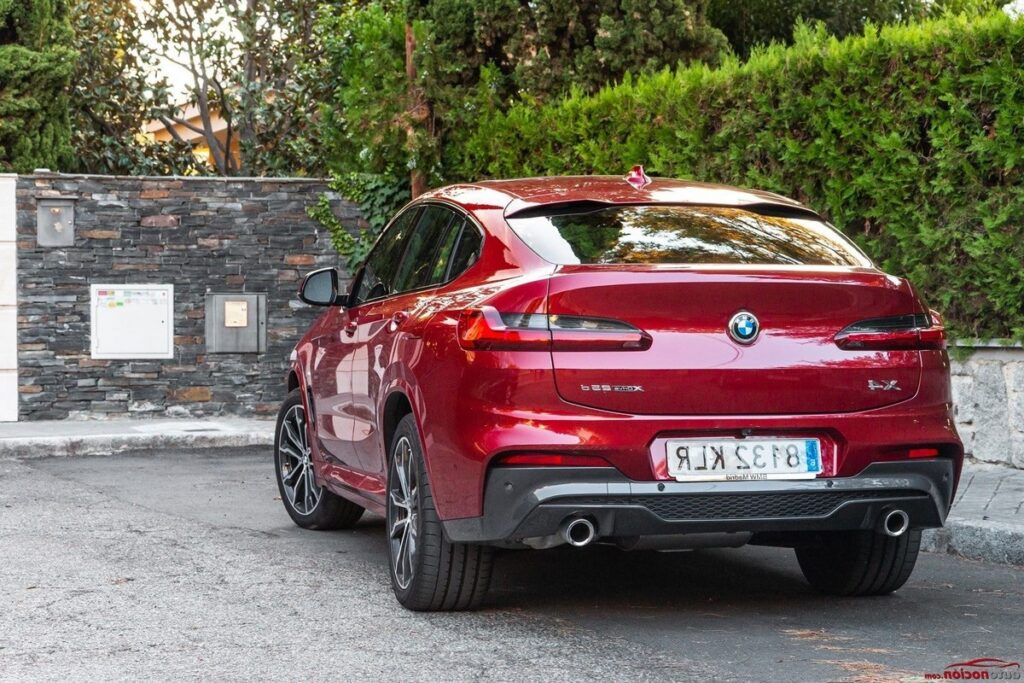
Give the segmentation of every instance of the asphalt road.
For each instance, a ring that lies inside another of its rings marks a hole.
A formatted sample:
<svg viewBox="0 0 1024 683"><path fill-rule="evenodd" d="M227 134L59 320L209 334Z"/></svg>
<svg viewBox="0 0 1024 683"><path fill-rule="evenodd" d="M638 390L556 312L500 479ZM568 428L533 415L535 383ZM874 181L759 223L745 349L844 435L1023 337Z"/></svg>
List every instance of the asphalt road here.
<svg viewBox="0 0 1024 683"><path fill-rule="evenodd" d="M487 608L471 614L413 614L396 605L388 583L382 520L369 516L352 532L309 532L294 527L278 501L268 452L208 451L105 457L0 461L0 680L259 680L590 681L594 680L853 681L921 680L951 663L984 656L1024 662L1024 570L924 554L909 584L892 597L837 600L818 596L804 584L791 550L761 548L683 553L627 553L605 548L505 553L499 558Z"/></svg>

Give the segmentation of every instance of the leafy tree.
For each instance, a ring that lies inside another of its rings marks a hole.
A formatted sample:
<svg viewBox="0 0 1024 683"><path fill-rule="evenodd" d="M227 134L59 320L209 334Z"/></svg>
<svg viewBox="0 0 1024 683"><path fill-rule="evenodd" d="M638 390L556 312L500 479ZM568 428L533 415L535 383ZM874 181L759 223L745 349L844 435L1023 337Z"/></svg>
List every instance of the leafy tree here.
<svg viewBox="0 0 1024 683"><path fill-rule="evenodd" d="M717 64L721 52L727 45L722 33L708 24L705 15L706 0L540 0L522 4L525 22L510 43L511 53L522 56L517 60L515 78L518 89L540 97L560 96L574 86L586 92L595 92L607 83L618 81L627 73L638 75L693 61Z"/></svg>
<svg viewBox="0 0 1024 683"><path fill-rule="evenodd" d="M866 23L885 24L937 16L948 11L956 13L965 12L981 13L1004 4L1006 0L711 0L708 10L710 22L724 32L736 53L745 59L755 45L765 45L772 42L791 43L797 22L822 22L830 33L840 38L861 33Z"/></svg>
<svg viewBox="0 0 1024 683"><path fill-rule="evenodd" d="M573 87L589 93L630 73L648 73L694 60L714 62L726 44L723 34L707 25L702 0L408 0L401 2L354 3L321 17L315 34L324 58L319 76L331 83L322 118L327 166L335 174L386 174L396 179L408 173L413 196L425 185L439 183L449 176L445 150L457 145L483 110L502 110L521 96L538 100L558 97Z"/></svg>
<svg viewBox="0 0 1024 683"><path fill-rule="evenodd" d="M65 0L0 0L0 171L28 172L37 167L62 168L71 160L69 109L67 91L74 66L75 53L69 46L71 31Z"/></svg>
<svg viewBox="0 0 1024 683"><path fill-rule="evenodd" d="M317 0L150 0L143 11L142 27L152 34L159 56L183 68L188 75L188 105L197 109L199 124L188 121L180 107L169 107L160 114L169 131L177 124L202 137L208 145L214 170L220 175L319 172L316 144L307 138L314 103L321 92L318 83L303 83L301 64L317 60L310 50ZM226 123L223 135L219 135L214 126L217 115ZM237 142L241 155L231 153Z"/></svg>
<svg viewBox="0 0 1024 683"><path fill-rule="evenodd" d="M155 59L141 41L142 32L134 0L73 0L72 15L74 34L73 46L78 53L77 65L72 83L72 143L75 149L75 171L97 173L149 175L184 174L199 170L190 145L184 142L148 143L140 140L140 133L147 122L168 106L170 96L166 81L154 75Z"/></svg>
<svg viewBox="0 0 1024 683"><path fill-rule="evenodd" d="M696 60L714 64L727 43L722 33L708 24L703 0L410 0L409 11L412 17L425 22L427 43L417 60L431 73L431 85L471 87L480 82L481 70L490 65L500 77L500 94L509 97L524 93L540 98L558 97L574 87L589 93L630 73L637 75Z"/></svg>
<svg viewBox="0 0 1024 683"><path fill-rule="evenodd" d="M333 189L358 204L367 223L367 229L352 237L331 212L330 203L325 196L309 213L327 228L336 249L353 267L361 261L376 234L401 205L408 201L414 172L432 165L433 129L422 124L429 116L421 89L410 87L409 74L406 69L406 18L402 13L388 11L378 3L363 7L353 5L325 15L317 22L315 38L322 50L323 60L310 66L305 76L308 80L331 83L331 96L323 107L320 125L326 163L334 176ZM422 23L409 26L413 34L422 30Z"/></svg>
<svg viewBox="0 0 1024 683"><path fill-rule="evenodd" d="M241 67L233 72L231 89L238 97L235 116L240 141L244 172L268 174L321 174L323 170L318 143L313 136L313 119L319 102L327 97L326 82L310 78L303 65L321 60L313 35L317 13L321 4L331 5L323 0L246 0L244 7L233 6L230 12L239 34L238 52L241 56Z"/></svg>
<svg viewBox="0 0 1024 683"><path fill-rule="evenodd" d="M315 77L333 80L332 94L323 107L322 128L328 167L335 175L366 174L402 175L423 164L414 147L427 144L411 145L407 139L410 111L416 104L408 100L408 83L405 68L405 19L400 13L392 12L375 3L364 8L352 6L324 16L317 25L317 38L323 46L324 61Z"/></svg>

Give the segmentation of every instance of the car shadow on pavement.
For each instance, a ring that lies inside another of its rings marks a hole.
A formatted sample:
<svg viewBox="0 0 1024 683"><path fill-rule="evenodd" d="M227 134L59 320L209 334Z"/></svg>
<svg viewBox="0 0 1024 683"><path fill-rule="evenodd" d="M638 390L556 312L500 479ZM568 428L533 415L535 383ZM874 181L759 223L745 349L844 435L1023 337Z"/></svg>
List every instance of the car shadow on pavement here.
<svg viewBox="0 0 1024 683"><path fill-rule="evenodd" d="M749 603L752 599L776 600L781 597L814 599L818 597L802 579L791 551L783 549L747 549L700 550L680 552L624 551L614 547L600 545L582 549L558 548L547 551L508 551L498 557L491 593L492 602L507 606L591 604L595 599L605 602L624 602L634 607L681 608L697 605L706 607L708 601ZM751 555L751 550L760 555L770 552L793 564L791 572L768 566Z"/></svg>
<svg viewBox="0 0 1024 683"><path fill-rule="evenodd" d="M602 603L619 602L635 607L686 609L695 606L706 608L708 602L748 604L752 601L817 601L822 598L807 585L800 574L795 557L790 549L753 547L675 552L629 551L599 544L581 549L565 547L542 551L524 550L500 550L496 559L487 608L584 607L599 599ZM354 531L342 532L366 554L379 554L382 571L387 561L383 519L369 515Z"/></svg>

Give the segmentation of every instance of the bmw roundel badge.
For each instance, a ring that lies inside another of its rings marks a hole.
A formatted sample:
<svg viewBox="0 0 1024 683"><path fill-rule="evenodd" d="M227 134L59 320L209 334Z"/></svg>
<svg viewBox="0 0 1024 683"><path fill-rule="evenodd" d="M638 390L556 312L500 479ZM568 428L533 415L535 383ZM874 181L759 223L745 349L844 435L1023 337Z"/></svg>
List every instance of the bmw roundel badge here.
<svg viewBox="0 0 1024 683"><path fill-rule="evenodd" d="M728 324L727 330L730 337L739 344L748 345L754 342L758 337L760 330L760 325L758 320L753 314L746 311L740 311L731 318Z"/></svg>

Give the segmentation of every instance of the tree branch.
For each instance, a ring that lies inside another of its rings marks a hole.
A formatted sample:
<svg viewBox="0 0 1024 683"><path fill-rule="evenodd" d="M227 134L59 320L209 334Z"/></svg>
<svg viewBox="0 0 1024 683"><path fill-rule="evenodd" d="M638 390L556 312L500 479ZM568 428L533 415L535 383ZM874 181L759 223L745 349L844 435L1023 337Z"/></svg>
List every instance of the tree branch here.
<svg viewBox="0 0 1024 683"><path fill-rule="evenodd" d="M184 144L191 144L182 138L182 137L177 131L174 126L175 121L170 119L165 115L160 115L158 118L164 126L164 127L177 142Z"/></svg>

